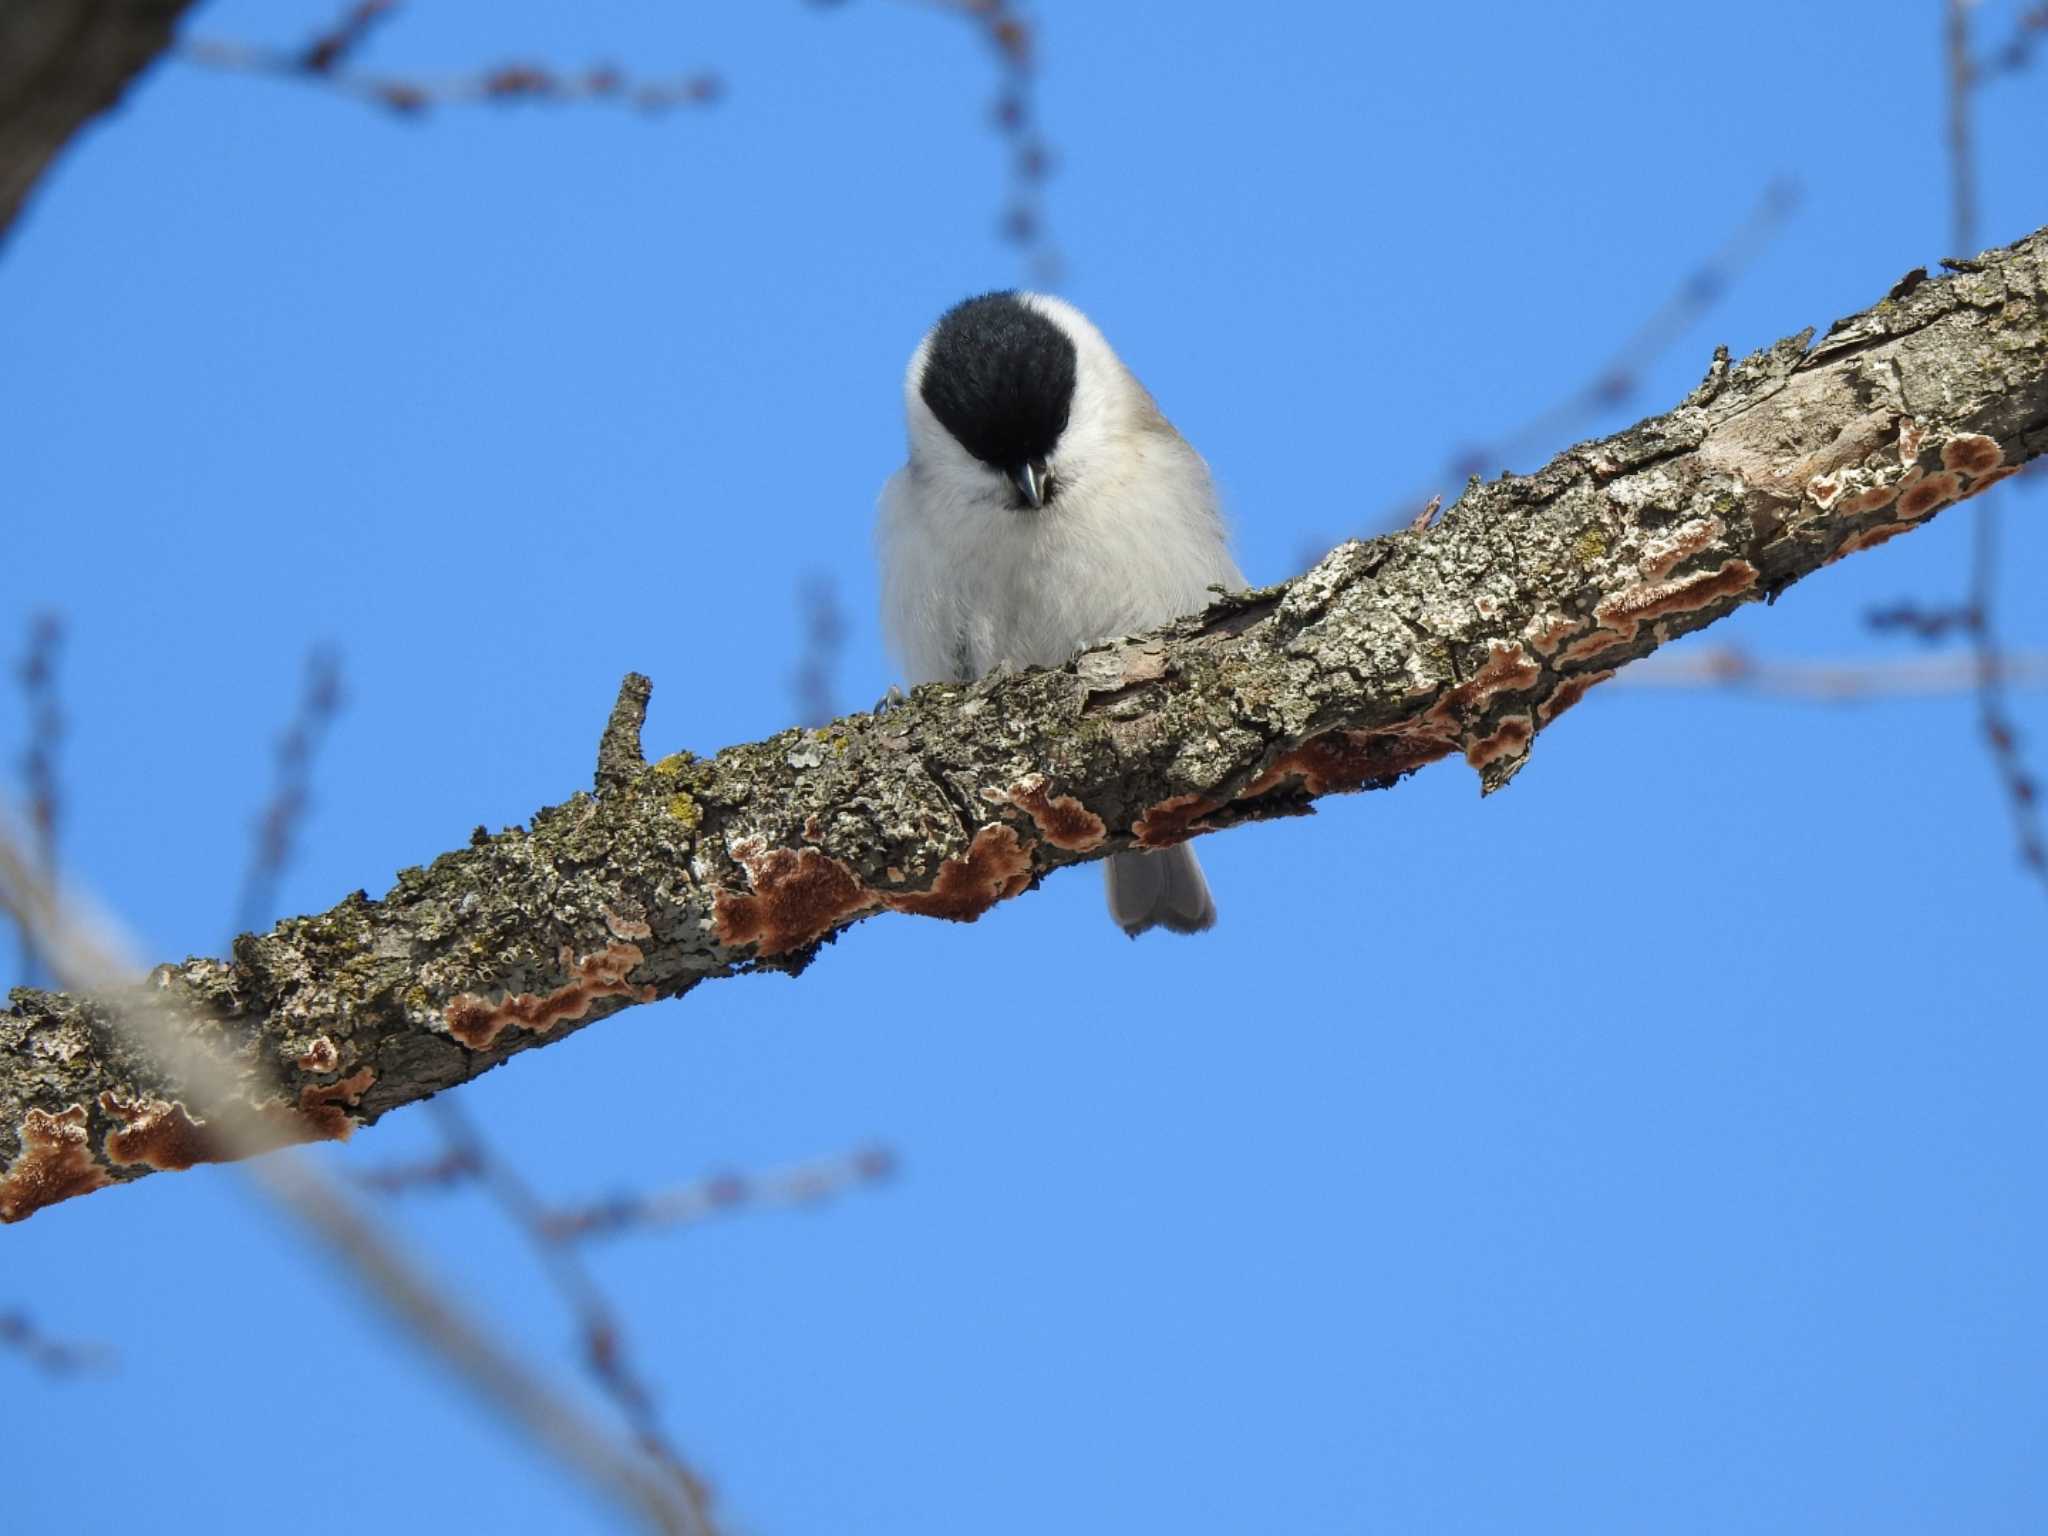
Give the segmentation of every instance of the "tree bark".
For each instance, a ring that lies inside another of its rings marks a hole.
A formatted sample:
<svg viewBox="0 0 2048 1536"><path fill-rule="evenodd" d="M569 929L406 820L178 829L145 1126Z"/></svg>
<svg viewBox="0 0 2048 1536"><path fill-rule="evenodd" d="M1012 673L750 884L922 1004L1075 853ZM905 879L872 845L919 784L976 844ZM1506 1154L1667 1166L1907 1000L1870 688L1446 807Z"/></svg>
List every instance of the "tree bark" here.
<svg viewBox="0 0 2048 1536"><path fill-rule="evenodd" d="M399 875L395 888L236 941L233 958L160 967L146 983L155 1002L247 1066L247 1094L235 1104L203 1103L124 1044L88 999L17 989L0 1026L0 1217L12 1221L65 1196L218 1157L221 1118L280 1142L334 1137L624 1008L752 969L799 971L847 926L883 911L969 921L1063 866L1308 809L1318 796L1384 786L1437 759L1462 758L1489 792L1509 783L1543 729L1620 666L1846 556L1920 526L2048 449L2048 229L1934 280L1915 274L1814 344L1808 331L1734 364L1720 351L1702 384L1672 410L1611 438L1570 448L1537 474L1471 485L1438 525L1342 546L1290 584L1233 595L1150 635L1101 643L1061 668L918 690L905 705L697 758L683 753L646 764L638 745L649 684L629 675L599 745L597 789Z"/></svg>
<svg viewBox="0 0 2048 1536"><path fill-rule="evenodd" d="M116 103L133 78L170 45L176 23L193 0L7 0L0 8L0 241L5 238L34 186L57 155L89 120Z"/></svg>

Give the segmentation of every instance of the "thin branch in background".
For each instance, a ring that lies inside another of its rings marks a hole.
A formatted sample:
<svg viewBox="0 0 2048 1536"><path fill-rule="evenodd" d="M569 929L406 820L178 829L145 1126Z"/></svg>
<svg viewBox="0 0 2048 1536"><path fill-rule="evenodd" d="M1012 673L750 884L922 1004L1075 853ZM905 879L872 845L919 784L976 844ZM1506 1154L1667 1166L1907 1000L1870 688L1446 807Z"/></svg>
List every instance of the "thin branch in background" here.
<svg viewBox="0 0 2048 1536"><path fill-rule="evenodd" d="M1966 605L1933 607L1907 599L1898 601L1886 607L1866 610L1864 617L1865 626L1875 632L1902 634L1909 638L1928 643L1938 642L1957 634L1970 635L1978 625L1978 615L1973 607Z"/></svg>
<svg viewBox="0 0 2048 1536"><path fill-rule="evenodd" d="M613 1236L632 1231L693 1225L746 1210L799 1208L821 1204L863 1186L888 1181L898 1170L897 1154L886 1145L870 1144L849 1152L756 1173L725 1171L650 1194L627 1194L579 1204L536 1207L538 1234L549 1243ZM435 1157L393 1164L354 1175L358 1184L389 1196L442 1191L482 1180L499 1161L476 1132L450 1140L447 1150Z"/></svg>
<svg viewBox="0 0 2048 1536"><path fill-rule="evenodd" d="M1053 168L1053 154L1039 127L1036 105L1038 78L1038 28L1015 0L898 0L903 3L956 16L976 28L997 56L1002 81L993 107L993 121L1010 158L1010 196L999 226L1002 237L1024 253L1033 283L1054 286L1063 278L1064 260L1048 234L1044 190Z"/></svg>
<svg viewBox="0 0 2048 1536"><path fill-rule="evenodd" d="M1951 193L1951 235L1957 257L1970 257L1975 251L1978 201L1971 116L1972 96L1977 77L1970 53L1969 14L1976 0L1945 0L1944 38L1947 92L1946 131Z"/></svg>
<svg viewBox="0 0 2048 1536"><path fill-rule="evenodd" d="M1460 495L1467 482L1553 452L1555 447L1600 417L1628 405L1637 397L1650 367L1716 305L1772 239L1780 233L1800 204L1802 191L1796 180L1781 178L1769 183L1744 220L1621 344L1591 380L1494 441L1458 447L1442 467L1436 490L1452 485ZM1375 519L1376 532L1409 527L1414 520L1413 508L1430 500L1430 490L1407 495ZM1309 565L1327 549L1327 541L1311 540Z"/></svg>
<svg viewBox="0 0 2048 1536"><path fill-rule="evenodd" d="M1618 348L1590 381L1492 443L1460 448L1446 464L1444 473L1449 483L1461 485L1470 478L1519 463L1531 455L1546 455L1595 417L1627 407L1638 395L1649 367L1726 295L1734 282L1783 228L1800 204L1802 193L1797 182L1783 177L1770 183L1738 228L1692 272Z"/></svg>
<svg viewBox="0 0 2048 1536"><path fill-rule="evenodd" d="M1981 684L1981 662L1973 650L1899 661L1792 661L1755 658L1739 648L1723 647L1645 658L1626 667L1612 680L1611 687L1642 689L1719 689L1819 703L1839 703L1890 697L1923 697L1973 693ZM2000 683L2015 689L2048 689L2048 655L2007 655L2000 662Z"/></svg>
<svg viewBox="0 0 2048 1536"><path fill-rule="evenodd" d="M798 594L803 633L803 649L791 682L799 725L820 726L839 716L835 675L849 632L848 621L839 601L836 584L829 574L818 571L805 579Z"/></svg>
<svg viewBox="0 0 2048 1536"><path fill-rule="evenodd" d="M326 31L315 35L299 56L299 67L306 73L320 75L332 74L361 46L378 23L391 17L397 10L397 0L361 0L346 9Z"/></svg>
<svg viewBox="0 0 2048 1536"><path fill-rule="evenodd" d="M491 1151L464 1111L444 1094L433 1106L447 1144L441 1156L429 1162L360 1175L359 1184L386 1192L478 1182L535 1246L552 1280L580 1322L586 1360L597 1382L625 1416L638 1448L662 1475L684 1530L715 1536L706 1484L685 1463L663 1433L651 1398L627 1362L622 1334L602 1294L579 1263L540 1233L535 1216L539 1204L509 1165ZM277 785L257 825L256 842L241 901L240 931L250 931L270 918L279 879L291 862L296 838L310 804L310 772L319 748L343 703L339 665L332 652L317 648L309 654L298 710L277 745ZM350 16L372 19L389 7L360 6Z"/></svg>
<svg viewBox="0 0 2048 1536"><path fill-rule="evenodd" d="M398 0L361 0L342 11L335 22L296 49L218 39L196 39L179 44L177 55L193 65L229 72L295 80L323 86L407 117L421 117L438 106L529 102L610 104L652 113L711 105L726 94L723 78L708 69L668 78L635 78L611 63L574 71L518 60L475 73L436 80L352 68L353 58L374 31L398 12ZM1047 233L1044 191L1054 160L1036 120L1037 28L1015 0L900 0L961 18L976 28L996 54L1003 81L993 107L994 124L1010 156L1010 195L999 226L1003 238L1023 250L1033 282L1051 286L1059 281L1064 263ZM811 0L820 6L839 0Z"/></svg>
<svg viewBox="0 0 2048 1536"><path fill-rule="evenodd" d="M2031 67L2038 46L2048 38L2048 4L2035 4L2017 16L2011 35L2005 42L1978 58L1971 69L1972 83L1976 85L2001 76L2021 73Z"/></svg>
<svg viewBox="0 0 2048 1536"><path fill-rule="evenodd" d="M667 1473L698 1530L713 1534L709 1485L686 1462L666 1435L654 1398L632 1365L624 1333L606 1296L576 1252L549 1229L547 1208L508 1161L496 1154L452 1094L442 1094L429 1103L447 1146L447 1158L475 1170L474 1177L531 1247L554 1289L575 1317L584 1361L595 1381L624 1417L640 1450Z"/></svg>
<svg viewBox="0 0 2048 1536"><path fill-rule="evenodd" d="M95 998L108 1021L164 1078L187 1085L188 1103L203 1108L206 1134L224 1159L247 1159L246 1175L281 1211L293 1217L429 1359L445 1367L480 1403L654 1531L701 1536L707 1528L642 1451L620 1442L502 1344L498 1333L442 1289L303 1156L276 1151L274 1122L264 1115L235 1112L250 1103L249 1060L229 1059L172 1014L155 990L138 984L142 972L104 925L89 922L35 867L4 806L0 803L0 906L28 928L53 977L65 990Z"/></svg>
<svg viewBox="0 0 2048 1536"><path fill-rule="evenodd" d="M55 1377L70 1376L110 1368L113 1361L112 1352L102 1345L70 1343L56 1339L40 1330L26 1313L16 1309L0 1313L0 1349L19 1355L45 1374Z"/></svg>
<svg viewBox="0 0 2048 1536"><path fill-rule="evenodd" d="M57 773L57 755L64 735L65 722L57 689L56 668L64 637L62 621L55 613L43 612L30 618L27 647L16 673L26 706L29 740L20 760L29 824L32 857L44 880L55 881L62 804ZM28 926L20 926L20 985L34 985L38 973L36 952Z"/></svg>
<svg viewBox="0 0 2048 1536"><path fill-rule="evenodd" d="M310 809L310 781L313 762L344 702L338 658L327 648L316 648L308 653L298 710L275 746L276 780L272 795L255 824L253 845L237 908L237 933L257 931L274 918L278 886L293 858L297 836Z"/></svg>
<svg viewBox="0 0 2048 1536"><path fill-rule="evenodd" d="M576 1320L584 1360L597 1382L626 1418L641 1449L667 1469L710 1530L709 1489L667 1440L652 1395L630 1363L623 1332L607 1297L573 1249L579 1239L694 1223L747 1208L791 1208L816 1205L861 1186L893 1177L898 1160L887 1147L869 1146L848 1154L754 1175L727 1173L648 1196L630 1196L582 1206L548 1207L492 1147L454 1098L445 1094L431 1101L447 1147L439 1157L359 1175L359 1182L394 1195L478 1184L531 1247L549 1280Z"/></svg>
<svg viewBox="0 0 2048 1536"><path fill-rule="evenodd" d="M712 104L724 95L723 79L708 70L661 79L635 79L614 65L600 64L581 70L565 70L524 61L503 63L477 73L435 80L352 69L351 59L378 25L397 13L397 0L364 0L347 8L333 25L296 49L220 40L197 39L179 45L179 56L191 63L213 69L291 79L325 86L404 116L419 117L440 106L529 102L609 104L651 113Z"/></svg>
<svg viewBox="0 0 2048 1536"><path fill-rule="evenodd" d="M697 1224L746 1209L797 1208L818 1204L893 1177L899 1164L892 1149L873 1144L848 1154L755 1174L724 1173L648 1195L629 1195L586 1204L551 1208L542 1217L543 1232L556 1241L574 1241L646 1230Z"/></svg>
<svg viewBox="0 0 2048 1536"><path fill-rule="evenodd" d="M1979 668L1978 703L1979 728L2005 800L2020 861L2048 893L2048 840L2043 836L2039 788L2021 753L2019 733L2006 703L2002 643L1996 613L2001 496L1996 490L1975 500L1969 597L1962 607L1971 617L1970 631ZM1978 196L1972 118L1975 91L1983 78L1972 60L1969 18L1973 0L1946 0L1944 33L1947 92L1947 138L1951 183L1952 238L1958 259L1968 260L1977 249ZM2044 8L2036 7L2029 17L2042 17Z"/></svg>
<svg viewBox="0 0 2048 1536"><path fill-rule="evenodd" d="M430 1190L442 1190L473 1182L482 1173L481 1166L469 1152L460 1148L450 1148L435 1157L391 1164L356 1172L352 1176L359 1186L383 1195L398 1195Z"/></svg>

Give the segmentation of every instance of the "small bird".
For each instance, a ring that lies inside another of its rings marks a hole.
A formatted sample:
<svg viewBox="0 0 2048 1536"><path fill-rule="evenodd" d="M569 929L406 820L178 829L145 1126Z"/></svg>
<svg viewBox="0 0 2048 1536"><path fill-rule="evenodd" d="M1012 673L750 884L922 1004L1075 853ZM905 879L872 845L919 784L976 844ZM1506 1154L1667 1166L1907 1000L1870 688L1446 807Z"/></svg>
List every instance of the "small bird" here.
<svg viewBox="0 0 2048 1536"><path fill-rule="evenodd" d="M1213 587L1242 588L1208 468L1088 319L1058 297L1006 290L966 300L945 313L912 355L904 382L910 458L882 489L878 520L885 630L910 682L966 681L991 672L1062 664L1090 643L1154 626L1209 604ZM1211 927L1216 910L1193 850L1185 845L1117 854L1104 864L1110 915L1133 938L1155 926L1187 934Z"/></svg>

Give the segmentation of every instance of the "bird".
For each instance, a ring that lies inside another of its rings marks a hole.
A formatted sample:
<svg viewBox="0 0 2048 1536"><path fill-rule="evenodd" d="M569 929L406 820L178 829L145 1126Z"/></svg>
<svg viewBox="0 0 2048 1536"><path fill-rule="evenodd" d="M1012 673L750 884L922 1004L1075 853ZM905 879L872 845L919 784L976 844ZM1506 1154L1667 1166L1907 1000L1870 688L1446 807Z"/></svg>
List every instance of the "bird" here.
<svg viewBox="0 0 2048 1536"><path fill-rule="evenodd" d="M966 299L945 312L912 354L904 380L909 459L882 488L876 524L885 635L910 684L967 681L992 673L1061 665L1086 646L1203 609L1222 590L1243 588L1210 470L1095 326L1071 303L1039 292L997 291ZM1155 927L1190 934L1213 926L1216 908L1193 849L1185 843L1162 849L1119 852L1104 862L1107 899L1112 919L1133 938Z"/></svg>

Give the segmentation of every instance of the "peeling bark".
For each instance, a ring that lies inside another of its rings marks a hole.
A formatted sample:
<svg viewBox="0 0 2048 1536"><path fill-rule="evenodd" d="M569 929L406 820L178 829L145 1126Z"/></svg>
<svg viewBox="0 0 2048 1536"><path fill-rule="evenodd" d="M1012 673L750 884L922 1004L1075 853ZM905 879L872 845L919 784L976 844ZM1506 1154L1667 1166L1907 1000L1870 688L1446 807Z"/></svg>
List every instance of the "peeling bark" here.
<svg viewBox="0 0 2048 1536"><path fill-rule="evenodd" d="M170 45L175 25L192 0L8 0L0 6L0 239L4 239L31 191L56 156L89 120L116 103L132 79Z"/></svg>
<svg viewBox="0 0 2048 1536"><path fill-rule="evenodd" d="M1625 663L1938 513L2048 450L2048 229L1946 277L1907 286L1813 342L1808 331L1735 364L1721 351L1703 383L1673 410L1607 440L1573 447L1536 474L1472 486L1438 524L1339 548L1293 583L1230 596L1147 637L1100 644L1061 668L917 690L906 705L698 758L683 753L647 765L638 748L647 682L629 675L600 747L598 789L398 876L396 887L237 941L232 958L161 967L145 983L158 1002L248 1069L248 1103L205 1106L122 1044L90 1000L18 989L0 1032L0 1217L202 1158L195 1132L215 1116L264 1115L283 1140L338 1135L623 1008L749 970L799 971L849 924L883 911L969 920L1063 866L1307 809L1317 796L1388 785L1430 761L1462 755L1489 793L1511 781L1543 727Z"/></svg>

